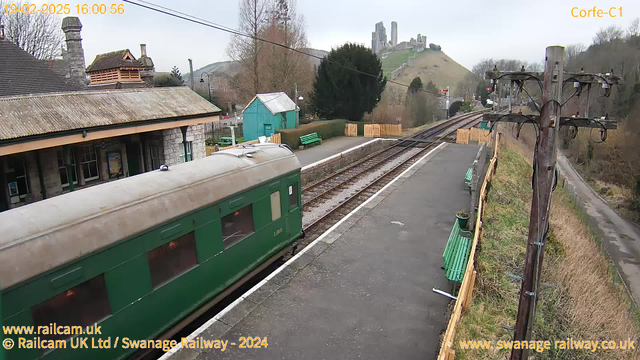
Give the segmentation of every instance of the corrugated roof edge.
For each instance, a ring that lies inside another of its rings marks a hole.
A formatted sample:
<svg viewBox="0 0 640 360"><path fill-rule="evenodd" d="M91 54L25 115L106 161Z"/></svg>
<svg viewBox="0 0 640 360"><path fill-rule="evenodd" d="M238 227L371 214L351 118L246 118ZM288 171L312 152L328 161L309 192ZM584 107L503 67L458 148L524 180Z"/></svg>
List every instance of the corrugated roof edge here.
<svg viewBox="0 0 640 360"><path fill-rule="evenodd" d="M163 91L173 91L178 90L187 91L192 91L188 86L180 86L178 87L165 87L155 88L121 89L90 90L69 91L59 92L37 93L17 95L5 96L0 97L0 101L9 100L22 99L32 97L46 97L53 96L76 95L92 95L107 94L115 92L125 93ZM214 103L209 103L219 111L222 111ZM206 99L202 98L205 102Z"/></svg>

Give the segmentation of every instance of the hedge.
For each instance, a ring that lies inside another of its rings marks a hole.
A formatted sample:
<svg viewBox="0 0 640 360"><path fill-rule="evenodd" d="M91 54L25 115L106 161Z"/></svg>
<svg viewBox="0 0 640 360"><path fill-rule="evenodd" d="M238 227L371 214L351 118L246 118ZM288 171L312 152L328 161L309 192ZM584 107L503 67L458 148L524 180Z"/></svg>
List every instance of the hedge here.
<svg viewBox="0 0 640 360"><path fill-rule="evenodd" d="M281 142L288 145L293 149L297 149L300 145L300 141L299 137L305 135L316 132L323 140L339 136L344 136L345 128L345 124L350 123L357 124L359 137L364 135L364 122L355 122L342 119L336 119L334 120L317 120L307 124L301 124L297 129L287 129L277 130L278 133L282 134Z"/></svg>

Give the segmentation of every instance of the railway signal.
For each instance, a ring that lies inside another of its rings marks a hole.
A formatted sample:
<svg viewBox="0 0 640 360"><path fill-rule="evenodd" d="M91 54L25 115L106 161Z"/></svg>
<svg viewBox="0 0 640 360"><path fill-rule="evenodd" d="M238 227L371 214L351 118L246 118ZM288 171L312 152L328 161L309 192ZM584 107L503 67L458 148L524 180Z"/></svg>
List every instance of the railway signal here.
<svg viewBox="0 0 640 360"><path fill-rule="evenodd" d="M528 122L533 122L538 136L534 157L534 166L533 193L531 207L528 238L524 267L521 279L521 286L516 323L514 329L514 342L530 341L535 319L536 306L540 296L540 281L546 237L549 225L549 216L551 208L551 198L557 180L556 161L556 151L561 126L596 128L601 130L602 140L606 139L606 130L617 128L617 123L612 120L591 119L588 114L589 92L593 84L606 89L619 83L621 79L611 74L587 74L583 72L576 74L566 74L567 80L563 82L564 72L564 47L552 46L546 49L546 59L544 73L528 73L523 69L518 72L500 73L496 67L485 75L497 85L499 80L507 80L521 90L528 80L535 80L543 86L541 106L537 105L540 116L526 116L509 112L486 114L482 117L485 121L518 123L519 127ZM561 117L561 107L567 100L562 100L562 90L565 82L573 82L577 90L571 97L580 95L583 88L587 88L587 109L583 117ZM528 358L529 349L518 349L514 347L509 360L523 360ZM607 90L604 96L609 96L611 90Z"/></svg>

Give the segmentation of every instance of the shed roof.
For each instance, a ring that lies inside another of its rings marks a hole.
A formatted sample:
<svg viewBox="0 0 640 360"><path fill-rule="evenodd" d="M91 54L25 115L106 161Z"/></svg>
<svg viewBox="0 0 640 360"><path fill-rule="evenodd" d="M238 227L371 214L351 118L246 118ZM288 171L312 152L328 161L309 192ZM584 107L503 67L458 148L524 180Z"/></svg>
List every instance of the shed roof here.
<svg viewBox="0 0 640 360"><path fill-rule="evenodd" d="M128 49L111 52L97 55L93 62L89 66L86 70L88 72L92 72L96 71L114 69L123 67L132 68L144 68L144 65L134 57ZM132 59L125 59L125 57L128 53Z"/></svg>
<svg viewBox="0 0 640 360"><path fill-rule="evenodd" d="M50 69L49 62L38 60L33 56L9 41L5 39L0 41L0 96L12 96L26 94L82 90L82 85L74 83Z"/></svg>
<svg viewBox="0 0 640 360"><path fill-rule="evenodd" d="M282 92L275 92L273 93L257 94L249 103L245 109L254 102L256 98L260 100L271 113L274 114L290 111L296 110L296 106L294 102L288 97L286 93Z"/></svg>
<svg viewBox="0 0 640 360"><path fill-rule="evenodd" d="M172 119L213 115L218 114L221 110L201 97L187 87L168 87L163 88L115 90L101 91L84 91L8 97L0 97L0 141L39 135L99 127L124 125L154 120Z"/></svg>

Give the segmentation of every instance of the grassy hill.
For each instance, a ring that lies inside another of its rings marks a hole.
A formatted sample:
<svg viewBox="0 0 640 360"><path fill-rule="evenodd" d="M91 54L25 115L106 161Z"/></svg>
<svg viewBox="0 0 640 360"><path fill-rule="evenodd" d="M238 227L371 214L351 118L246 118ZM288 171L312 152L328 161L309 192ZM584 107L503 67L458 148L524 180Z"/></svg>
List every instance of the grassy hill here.
<svg viewBox="0 0 640 360"><path fill-rule="evenodd" d="M445 88L449 85L452 92L456 86L470 71L461 65L441 51L436 51L427 49L419 53L415 53L411 50L405 50L393 51L386 56L382 61L383 70L385 75L390 79L391 72L401 66L411 58L411 62L394 81L405 84L409 84L414 77L419 76L425 85L430 80L440 88ZM390 86L395 86L391 83Z"/></svg>

